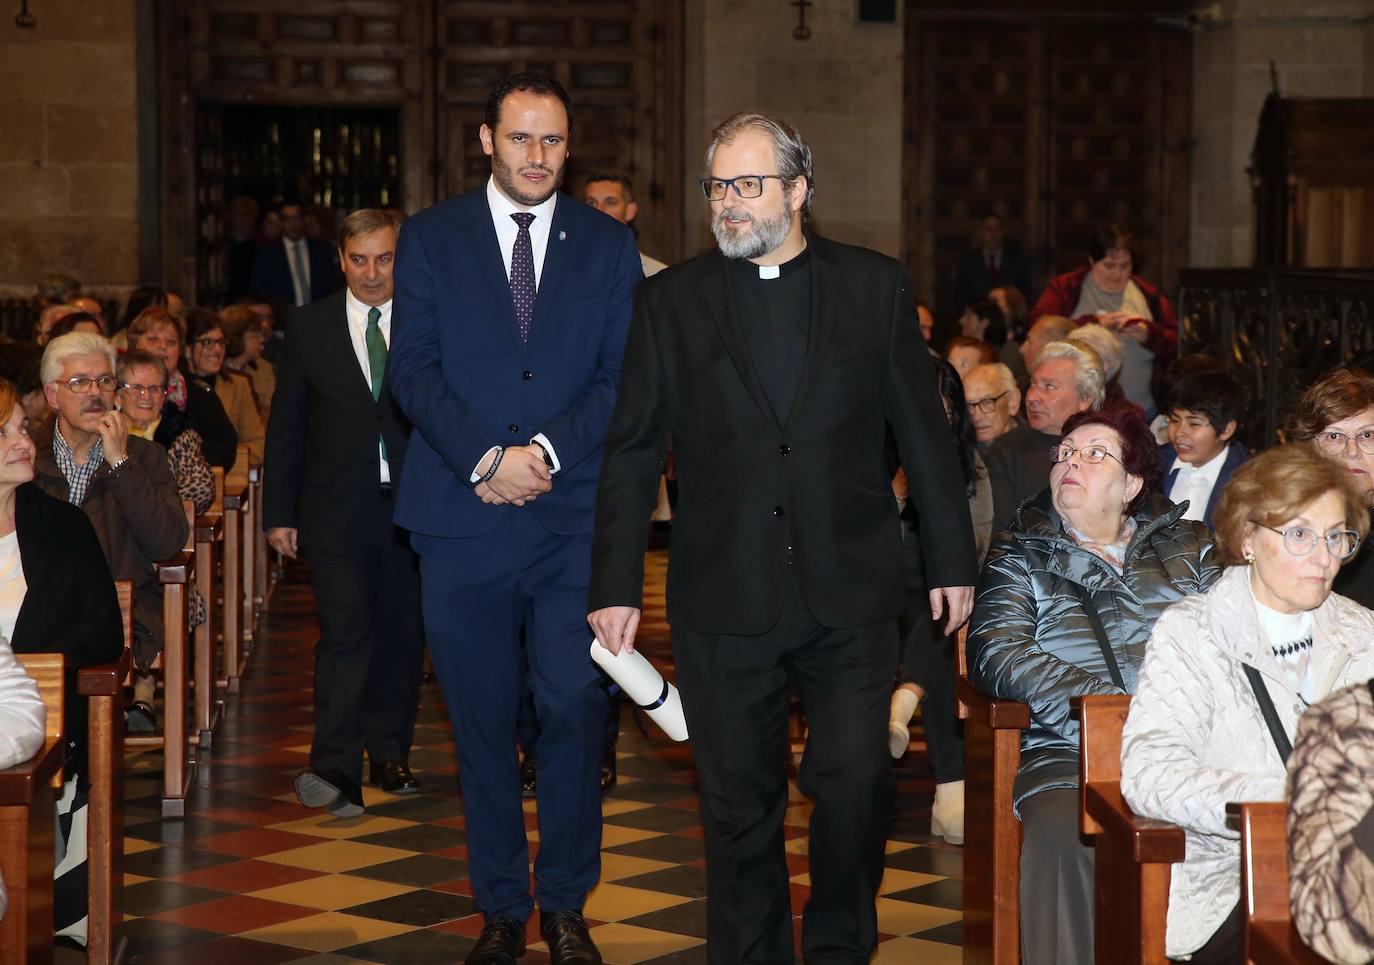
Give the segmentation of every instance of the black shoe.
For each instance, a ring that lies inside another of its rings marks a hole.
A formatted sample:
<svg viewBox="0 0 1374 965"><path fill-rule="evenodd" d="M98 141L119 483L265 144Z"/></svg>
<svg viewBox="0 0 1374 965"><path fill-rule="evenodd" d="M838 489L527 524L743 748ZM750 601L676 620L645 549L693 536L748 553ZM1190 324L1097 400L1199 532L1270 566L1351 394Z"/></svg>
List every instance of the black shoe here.
<svg viewBox="0 0 1374 965"><path fill-rule="evenodd" d="M334 817L346 818L361 815L364 810L361 787L356 783L338 771L326 771L316 772L307 770L298 775L295 781L295 790L302 805L309 808L326 808Z"/></svg>
<svg viewBox="0 0 1374 965"><path fill-rule="evenodd" d="M477 943L464 959L465 965L513 965L525 952L525 929L522 923L502 914L486 918Z"/></svg>
<svg viewBox="0 0 1374 965"><path fill-rule="evenodd" d="M602 965L603 960L590 936L585 920L579 912L569 910L546 913L541 910L541 933L547 944L553 965Z"/></svg>
<svg viewBox="0 0 1374 965"><path fill-rule="evenodd" d="M405 794L414 793L419 790L418 782L404 761L378 761L370 765L370 778L369 783L390 794Z"/></svg>
<svg viewBox="0 0 1374 965"><path fill-rule="evenodd" d="M153 707L145 701L135 701L130 707L126 714L125 726L126 732L135 734L154 733L157 729L157 720Z"/></svg>
<svg viewBox="0 0 1374 965"><path fill-rule="evenodd" d="M604 748L600 774L600 785L603 792L609 791L617 782L617 759L615 743L607 743Z"/></svg>
<svg viewBox="0 0 1374 965"><path fill-rule="evenodd" d="M520 773L522 788L522 798L535 798L537 794L536 775L536 761L534 753L529 753L522 756L520 768Z"/></svg>

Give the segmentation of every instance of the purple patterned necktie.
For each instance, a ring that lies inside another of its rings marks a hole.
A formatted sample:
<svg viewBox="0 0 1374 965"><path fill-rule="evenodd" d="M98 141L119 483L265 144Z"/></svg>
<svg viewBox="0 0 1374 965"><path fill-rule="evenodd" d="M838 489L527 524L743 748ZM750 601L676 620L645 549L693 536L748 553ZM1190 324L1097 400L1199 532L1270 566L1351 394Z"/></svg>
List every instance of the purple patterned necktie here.
<svg viewBox="0 0 1374 965"><path fill-rule="evenodd" d="M521 340L526 344L529 337L536 291L532 244L529 228L536 216L526 211L509 215L518 224L519 229L512 251L510 277L509 281Z"/></svg>

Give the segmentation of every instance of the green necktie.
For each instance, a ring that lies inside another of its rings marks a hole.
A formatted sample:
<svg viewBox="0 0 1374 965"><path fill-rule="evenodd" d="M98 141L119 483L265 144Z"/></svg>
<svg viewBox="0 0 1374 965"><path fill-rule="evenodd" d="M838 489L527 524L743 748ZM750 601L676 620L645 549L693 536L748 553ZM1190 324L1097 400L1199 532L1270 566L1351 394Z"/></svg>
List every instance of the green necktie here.
<svg viewBox="0 0 1374 965"><path fill-rule="evenodd" d="M374 401L379 400L382 389L387 353L387 345L379 325L381 314L380 308L374 306L369 308L367 325L365 336L371 380L371 387ZM383 458L387 458L385 442L381 439Z"/></svg>

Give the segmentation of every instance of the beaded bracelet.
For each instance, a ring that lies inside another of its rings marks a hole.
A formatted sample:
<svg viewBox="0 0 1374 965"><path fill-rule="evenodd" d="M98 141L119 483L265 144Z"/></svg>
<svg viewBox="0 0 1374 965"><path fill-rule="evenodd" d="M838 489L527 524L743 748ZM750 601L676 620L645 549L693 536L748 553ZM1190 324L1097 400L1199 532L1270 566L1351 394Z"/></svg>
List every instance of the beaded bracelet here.
<svg viewBox="0 0 1374 965"><path fill-rule="evenodd" d="M485 483L494 477L501 463L505 451L503 446L502 447L496 447L496 454L489 468L483 476L479 479L477 484Z"/></svg>

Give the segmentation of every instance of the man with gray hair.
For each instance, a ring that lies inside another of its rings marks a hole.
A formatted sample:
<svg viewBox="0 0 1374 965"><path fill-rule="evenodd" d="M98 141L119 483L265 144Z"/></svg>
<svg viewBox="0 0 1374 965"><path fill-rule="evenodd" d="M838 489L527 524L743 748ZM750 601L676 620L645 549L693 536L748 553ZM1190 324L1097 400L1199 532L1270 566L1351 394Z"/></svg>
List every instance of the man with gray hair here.
<svg viewBox="0 0 1374 965"><path fill-rule="evenodd" d="M1026 423L1011 430L992 443L985 460L994 496L993 534L1000 532L1010 525L1020 504L1049 485L1050 450L1059 440L1064 422L1077 411L1101 408L1105 398L1105 380L1101 360L1092 348L1083 343L1062 340L1049 343L1040 351L1026 396Z"/></svg>
<svg viewBox="0 0 1374 965"><path fill-rule="evenodd" d="M977 562L962 475L905 275L898 263L875 252L830 241L805 228L815 188L811 152L793 128L764 114L738 114L717 127L706 155L703 187L718 248L649 279L638 293L599 484L588 619L602 647L632 650L642 608L644 534L668 437L672 435L680 489L668 580L675 667L698 772L707 861L707 956L711 963L790 962L794 958L783 821L787 806L786 729L790 687L799 692L810 732L799 784L815 802L810 839L811 894L803 915L802 944L806 961L867 961L877 944L876 905L891 798L886 715L898 645L897 619L905 604L901 532L884 443L890 425L920 519L920 541L934 617L952 632L968 617Z"/></svg>
<svg viewBox="0 0 1374 965"><path fill-rule="evenodd" d="M162 590L156 575L156 564L175 555L184 546L189 528L165 448L130 434L127 420L114 406L117 386L114 350L106 338L92 333L76 332L53 339L46 347L39 367L45 396L57 417L34 431L36 484L50 495L84 509L97 534L114 578L134 583L134 656L140 667L147 667L163 648Z"/></svg>
<svg viewBox="0 0 1374 965"><path fill-rule="evenodd" d="M1018 426L1016 415L1020 408L1022 396L1011 369L1001 362L977 365L962 378L967 409L975 429L979 450L985 453L995 440Z"/></svg>

